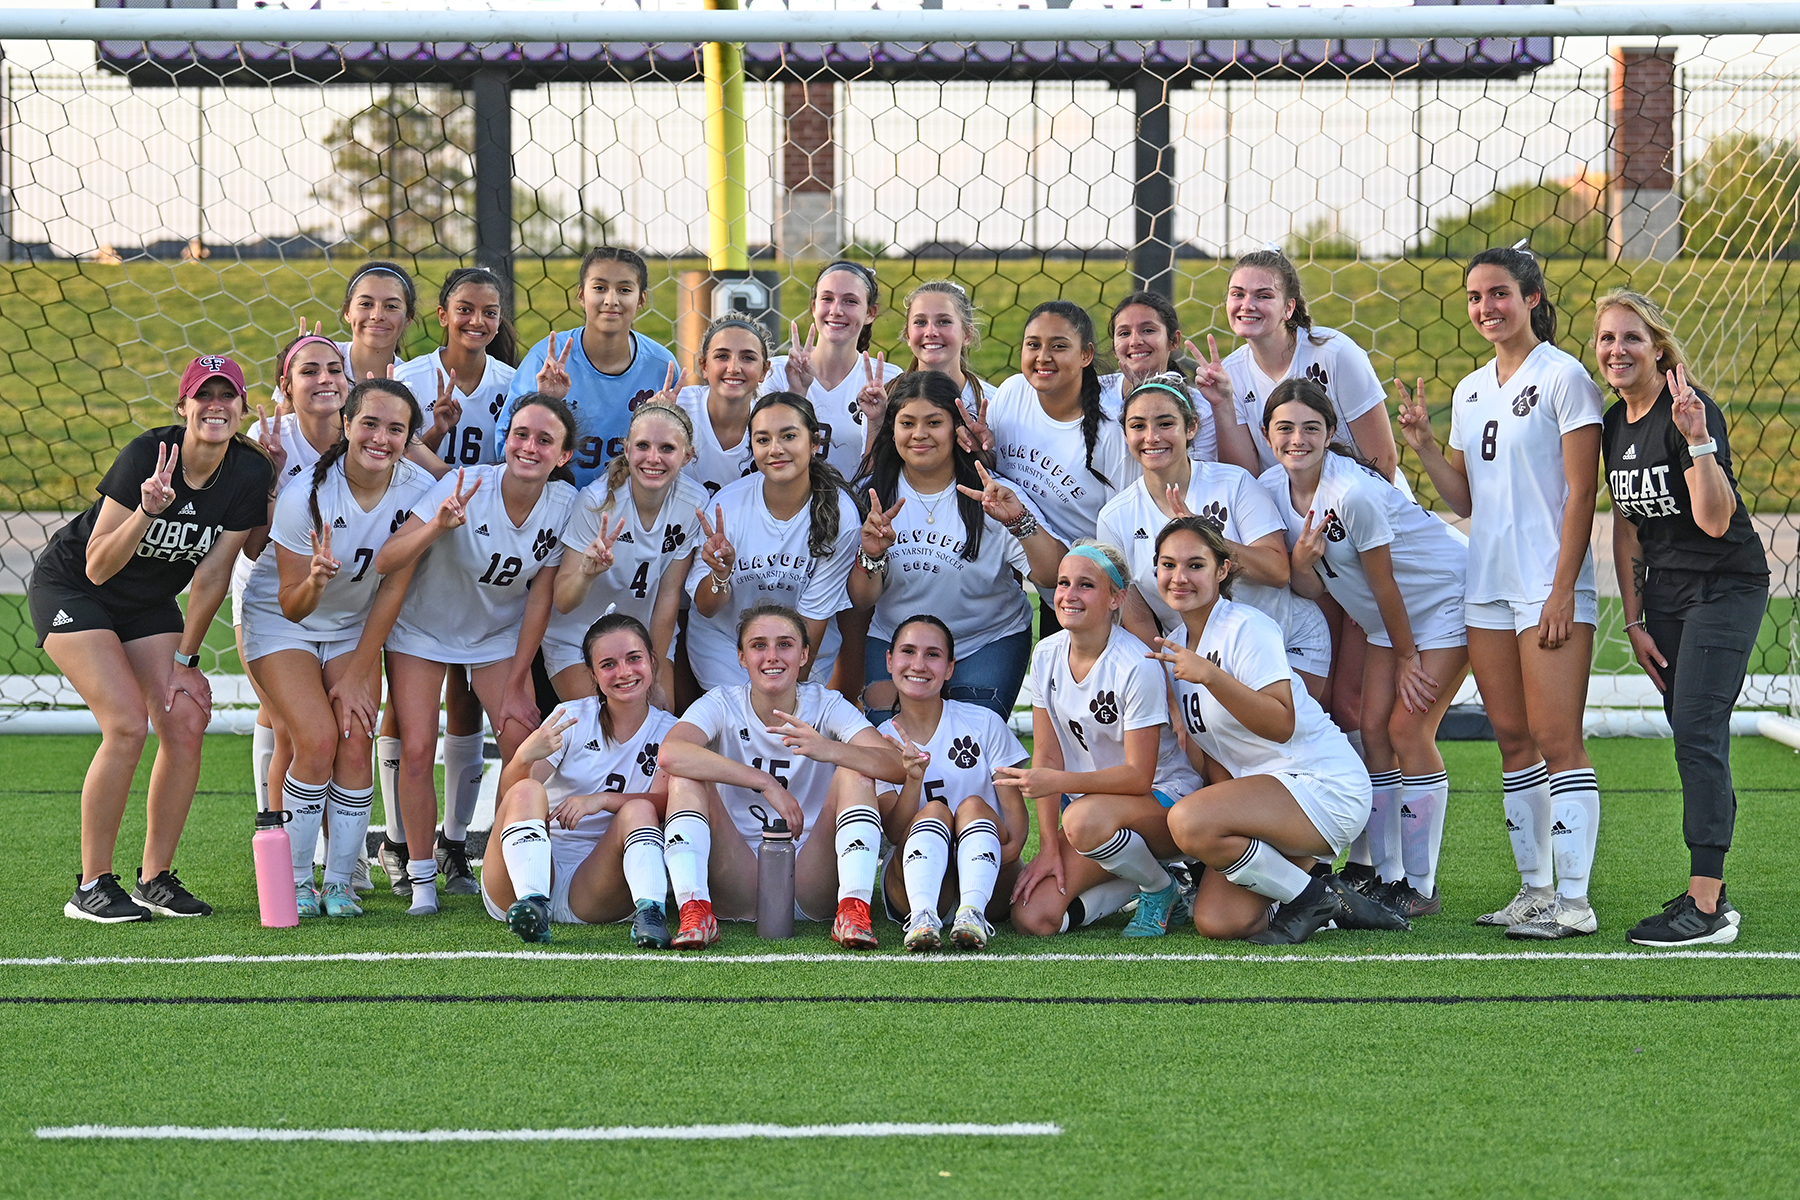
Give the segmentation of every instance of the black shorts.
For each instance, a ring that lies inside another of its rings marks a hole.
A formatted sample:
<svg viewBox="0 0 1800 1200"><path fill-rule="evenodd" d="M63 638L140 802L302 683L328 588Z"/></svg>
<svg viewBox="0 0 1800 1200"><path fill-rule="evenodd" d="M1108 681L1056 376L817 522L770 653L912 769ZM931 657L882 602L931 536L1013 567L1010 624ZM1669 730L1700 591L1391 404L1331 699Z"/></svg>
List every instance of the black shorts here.
<svg viewBox="0 0 1800 1200"><path fill-rule="evenodd" d="M43 646L48 635L100 629L113 631L122 643L160 634L182 632L186 618L173 598L160 605L127 608L110 605L88 593L54 579L44 580L34 573L27 589L28 604L39 648Z"/></svg>

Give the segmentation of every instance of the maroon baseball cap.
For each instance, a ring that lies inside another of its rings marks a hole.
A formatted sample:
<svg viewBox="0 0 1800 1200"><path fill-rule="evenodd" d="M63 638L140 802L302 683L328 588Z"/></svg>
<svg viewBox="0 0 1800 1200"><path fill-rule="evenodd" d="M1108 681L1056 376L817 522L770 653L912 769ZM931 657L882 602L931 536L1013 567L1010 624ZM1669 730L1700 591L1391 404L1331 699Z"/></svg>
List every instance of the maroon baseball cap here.
<svg viewBox="0 0 1800 1200"><path fill-rule="evenodd" d="M183 373L178 392L179 399L191 399L209 379L216 377L224 378L235 387L240 397L248 396L242 368L229 357L206 355L193 359Z"/></svg>

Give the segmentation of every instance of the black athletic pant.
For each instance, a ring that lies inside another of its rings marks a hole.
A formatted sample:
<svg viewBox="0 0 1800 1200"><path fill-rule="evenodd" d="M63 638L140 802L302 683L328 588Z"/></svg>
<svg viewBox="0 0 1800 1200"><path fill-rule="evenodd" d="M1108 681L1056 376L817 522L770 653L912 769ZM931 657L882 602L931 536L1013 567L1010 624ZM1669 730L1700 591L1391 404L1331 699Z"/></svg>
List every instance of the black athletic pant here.
<svg viewBox="0 0 1800 1200"><path fill-rule="evenodd" d="M1722 879L1726 852L1730 848L1737 806L1729 765L1729 725L1766 608L1768 591L1766 580L1698 572L1653 570L1644 587L1643 608L1647 630L1669 665L1659 671L1665 687L1664 708L1672 728L1684 802L1684 839L1690 851L1691 875Z"/></svg>

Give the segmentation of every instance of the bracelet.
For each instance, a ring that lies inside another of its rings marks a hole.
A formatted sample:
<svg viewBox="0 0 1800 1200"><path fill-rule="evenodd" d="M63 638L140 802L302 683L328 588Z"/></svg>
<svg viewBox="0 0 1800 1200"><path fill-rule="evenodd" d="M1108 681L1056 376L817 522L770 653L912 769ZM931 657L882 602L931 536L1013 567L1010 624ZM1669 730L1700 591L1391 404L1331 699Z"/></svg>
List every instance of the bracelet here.
<svg viewBox="0 0 1800 1200"><path fill-rule="evenodd" d="M880 558L872 557L859 548L857 559L858 563L866 573L873 575L886 572L887 567L887 558L885 552Z"/></svg>
<svg viewBox="0 0 1800 1200"><path fill-rule="evenodd" d="M731 583L731 575L727 574L722 577L715 573L710 577L710 586L712 594L719 595L729 590Z"/></svg>
<svg viewBox="0 0 1800 1200"><path fill-rule="evenodd" d="M1021 541L1037 532L1040 527L1038 520L1028 509L1016 520L1004 526L1009 534Z"/></svg>
<svg viewBox="0 0 1800 1200"><path fill-rule="evenodd" d="M1647 633L1647 626L1642 618L1638 620L1627 622L1624 627L1627 630L1634 627L1643 628Z"/></svg>
<svg viewBox="0 0 1800 1200"><path fill-rule="evenodd" d="M1702 456L1715 454L1718 448L1716 439L1710 438L1703 443L1691 444L1687 448L1691 458L1697 458Z"/></svg>

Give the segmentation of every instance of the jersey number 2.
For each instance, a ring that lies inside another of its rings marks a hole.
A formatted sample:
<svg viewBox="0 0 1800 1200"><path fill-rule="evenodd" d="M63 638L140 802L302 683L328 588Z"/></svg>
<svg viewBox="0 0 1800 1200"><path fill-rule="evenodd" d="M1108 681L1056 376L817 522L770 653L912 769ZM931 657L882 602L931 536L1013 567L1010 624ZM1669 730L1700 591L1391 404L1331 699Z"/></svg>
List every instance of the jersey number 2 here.
<svg viewBox="0 0 1800 1200"><path fill-rule="evenodd" d="M499 553L493 553L487 571L479 578L478 582L501 586L509 586L518 576L522 568L522 561L517 557L509 556L503 559Z"/></svg>

